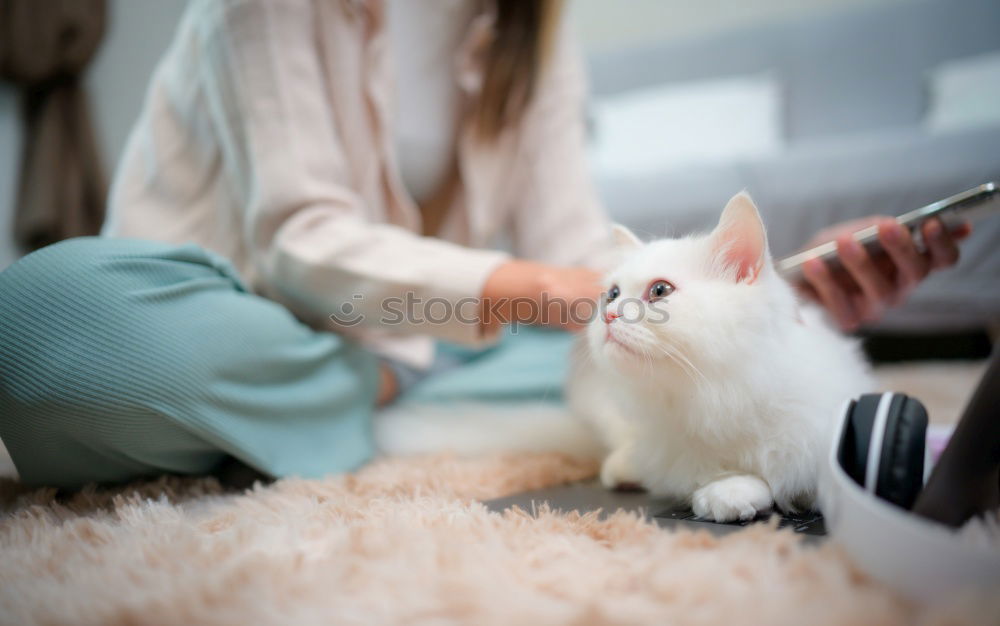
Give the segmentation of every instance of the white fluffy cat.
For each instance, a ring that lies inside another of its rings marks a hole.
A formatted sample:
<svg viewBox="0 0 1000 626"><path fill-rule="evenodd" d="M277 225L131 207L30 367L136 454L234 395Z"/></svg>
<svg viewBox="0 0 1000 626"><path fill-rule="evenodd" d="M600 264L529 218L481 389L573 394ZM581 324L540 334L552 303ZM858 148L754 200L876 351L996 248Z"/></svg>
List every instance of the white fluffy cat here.
<svg viewBox="0 0 1000 626"><path fill-rule="evenodd" d="M625 255L623 263L609 274L606 308L588 329L568 391L572 409L594 425L611 451L604 461L600 478L607 487L637 482L654 494L689 499L697 516L722 521L751 518L776 504L786 510L810 506L814 499L820 462L825 456L834 412L843 400L871 390L875 386L855 343L827 326L818 308L800 305L791 287L776 273L768 249L764 226L750 197L743 192L729 201L716 228L707 235L661 240L643 245L629 230L616 226L616 242Z"/></svg>

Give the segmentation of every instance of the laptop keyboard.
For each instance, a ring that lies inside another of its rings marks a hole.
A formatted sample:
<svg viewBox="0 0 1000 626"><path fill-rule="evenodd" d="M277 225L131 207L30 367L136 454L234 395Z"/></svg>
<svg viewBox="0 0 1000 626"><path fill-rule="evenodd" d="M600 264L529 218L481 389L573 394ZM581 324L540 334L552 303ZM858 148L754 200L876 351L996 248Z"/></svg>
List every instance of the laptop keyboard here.
<svg viewBox="0 0 1000 626"><path fill-rule="evenodd" d="M817 536L822 536L826 534L825 526L822 514L817 511L806 511L797 513L789 513L780 515L778 523L779 528L793 527L794 532ZM689 509L666 508L652 514L653 519L660 519L723 525L730 526L747 526L751 524L768 521L774 513L760 515L750 520L721 523L708 520L700 519Z"/></svg>

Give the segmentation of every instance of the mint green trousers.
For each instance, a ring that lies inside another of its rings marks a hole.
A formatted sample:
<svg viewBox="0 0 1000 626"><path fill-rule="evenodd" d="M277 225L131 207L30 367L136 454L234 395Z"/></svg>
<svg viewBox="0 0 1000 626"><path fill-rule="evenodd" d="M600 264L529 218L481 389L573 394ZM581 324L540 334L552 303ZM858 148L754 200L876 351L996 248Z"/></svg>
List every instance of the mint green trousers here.
<svg viewBox="0 0 1000 626"><path fill-rule="evenodd" d="M141 240L81 238L55 244L25 257L0 274L0 435L25 483L74 488L90 482L120 482L164 473L203 474L231 457L269 476L316 477L357 468L373 455L371 420L378 377L376 358L335 334L311 330L280 305L249 292L227 260L193 245L180 246ZM560 400L571 339L563 333L524 330L492 349L478 352L446 347L439 348L462 365L416 385L402 402Z"/></svg>

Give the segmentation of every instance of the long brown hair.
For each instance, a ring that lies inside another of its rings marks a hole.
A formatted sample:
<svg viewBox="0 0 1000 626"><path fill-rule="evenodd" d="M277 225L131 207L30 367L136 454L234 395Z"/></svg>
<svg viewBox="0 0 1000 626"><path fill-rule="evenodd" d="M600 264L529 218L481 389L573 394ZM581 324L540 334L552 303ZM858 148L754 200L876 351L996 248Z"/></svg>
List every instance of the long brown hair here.
<svg viewBox="0 0 1000 626"><path fill-rule="evenodd" d="M474 123L479 135L485 139L495 139L504 128L517 123L529 105L553 43L562 13L563 0L494 0L496 11L495 36L485 55L483 85L474 113Z"/></svg>

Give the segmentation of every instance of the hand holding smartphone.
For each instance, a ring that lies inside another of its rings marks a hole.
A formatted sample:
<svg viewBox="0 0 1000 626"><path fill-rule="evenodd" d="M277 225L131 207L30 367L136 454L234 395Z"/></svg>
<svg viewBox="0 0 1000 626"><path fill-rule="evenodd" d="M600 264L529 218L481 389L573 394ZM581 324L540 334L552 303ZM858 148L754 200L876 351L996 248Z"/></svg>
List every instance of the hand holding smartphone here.
<svg viewBox="0 0 1000 626"><path fill-rule="evenodd" d="M930 219L939 219L947 230L951 230L966 222L970 222L989 214L1000 214L1000 190L995 182L988 182L977 187L914 210L898 217L897 222L911 231L918 247L922 247L921 226ZM777 262L778 272L787 279L794 281L802 277L803 264L812 259L820 258L834 269L839 264L839 260L836 242L831 241L785 258ZM852 238L866 248L874 257L882 253L877 226L871 226L853 233Z"/></svg>

